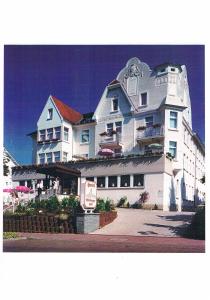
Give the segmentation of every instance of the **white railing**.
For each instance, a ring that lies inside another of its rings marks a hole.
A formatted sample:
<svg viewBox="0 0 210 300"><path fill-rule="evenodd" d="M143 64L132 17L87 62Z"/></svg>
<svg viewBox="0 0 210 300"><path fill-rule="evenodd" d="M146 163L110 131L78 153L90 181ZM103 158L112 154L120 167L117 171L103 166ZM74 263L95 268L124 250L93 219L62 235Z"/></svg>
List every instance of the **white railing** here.
<svg viewBox="0 0 210 300"><path fill-rule="evenodd" d="M108 143L120 143L122 139L122 138L121 134L117 133L118 134L114 134L109 136L110 135L106 136L102 136L100 142L101 143L105 144Z"/></svg>
<svg viewBox="0 0 210 300"><path fill-rule="evenodd" d="M147 127L146 129L142 130L137 133L137 139L146 138L148 137L163 136L163 126L159 126L161 127L155 127L157 128L151 127Z"/></svg>

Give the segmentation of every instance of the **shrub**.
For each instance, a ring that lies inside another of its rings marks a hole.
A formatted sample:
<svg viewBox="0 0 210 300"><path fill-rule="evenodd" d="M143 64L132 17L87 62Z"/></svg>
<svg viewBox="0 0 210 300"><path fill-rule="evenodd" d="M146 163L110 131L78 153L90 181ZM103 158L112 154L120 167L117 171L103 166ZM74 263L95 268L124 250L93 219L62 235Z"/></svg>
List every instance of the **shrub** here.
<svg viewBox="0 0 210 300"><path fill-rule="evenodd" d="M49 212L53 212L59 209L60 208L60 204L56 196L52 196L54 197L50 197L49 200L46 201L46 208Z"/></svg>
<svg viewBox="0 0 210 300"><path fill-rule="evenodd" d="M123 206L127 201L127 196L123 196L125 197L122 197L119 201L117 205L117 207L123 207Z"/></svg>
<svg viewBox="0 0 210 300"><path fill-rule="evenodd" d="M186 237L197 239L201 239L204 240L205 238L205 207L201 207L203 208L199 208L196 213L193 217L191 223L187 228L184 234L185 238Z"/></svg>
<svg viewBox="0 0 210 300"><path fill-rule="evenodd" d="M111 207L111 201L110 200L106 200L105 205L105 211L111 211L112 210Z"/></svg>
<svg viewBox="0 0 210 300"><path fill-rule="evenodd" d="M96 207L95 212L105 211L105 203L104 199L100 198L97 199L97 203Z"/></svg>

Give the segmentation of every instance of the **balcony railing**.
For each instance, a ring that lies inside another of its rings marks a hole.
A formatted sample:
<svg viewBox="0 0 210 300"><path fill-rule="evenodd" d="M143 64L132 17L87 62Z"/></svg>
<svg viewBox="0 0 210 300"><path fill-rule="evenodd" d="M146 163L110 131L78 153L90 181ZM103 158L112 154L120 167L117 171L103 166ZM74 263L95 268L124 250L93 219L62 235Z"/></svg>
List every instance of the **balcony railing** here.
<svg viewBox="0 0 210 300"><path fill-rule="evenodd" d="M157 137L163 137L164 132L163 130L163 126L158 127L154 127L150 126L152 127L148 127L143 130L139 131L138 130L137 136L137 140L150 138Z"/></svg>
<svg viewBox="0 0 210 300"><path fill-rule="evenodd" d="M122 140L122 135L118 133L116 134L104 136L101 137L100 144L120 144Z"/></svg>

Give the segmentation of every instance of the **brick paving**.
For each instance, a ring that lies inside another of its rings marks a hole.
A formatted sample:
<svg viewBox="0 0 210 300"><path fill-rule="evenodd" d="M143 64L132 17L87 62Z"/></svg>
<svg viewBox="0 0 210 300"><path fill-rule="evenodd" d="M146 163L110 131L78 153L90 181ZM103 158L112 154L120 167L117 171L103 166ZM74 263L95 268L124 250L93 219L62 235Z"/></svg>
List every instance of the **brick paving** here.
<svg viewBox="0 0 210 300"><path fill-rule="evenodd" d="M139 237L135 236L117 235L106 235L64 234L53 234L31 233L19 233L18 235L23 239L11 240L4 240L3 245L3 251L6 252L85 252L127 252L150 253L205 253L205 241L188 239L177 237L148 237L143 236Z"/></svg>

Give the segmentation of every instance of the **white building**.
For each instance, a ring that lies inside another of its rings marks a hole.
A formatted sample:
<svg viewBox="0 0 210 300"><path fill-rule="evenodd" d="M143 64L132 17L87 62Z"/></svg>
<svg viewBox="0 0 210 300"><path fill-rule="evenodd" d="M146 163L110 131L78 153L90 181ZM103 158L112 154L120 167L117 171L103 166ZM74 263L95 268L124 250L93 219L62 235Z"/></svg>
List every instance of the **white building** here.
<svg viewBox="0 0 210 300"><path fill-rule="evenodd" d="M126 196L131 204L139 199L139 194L146 190L150 196L146 206L152 208L155 204L164 210L175 209L187 209L204 200L204 185L200 180L204 173L204 146L192 129L191 103L190 99L186 67L183 65L163 64L151 69L147 64L142 62L137 58L131 58L114 80L106 86L96 109L94 113L82 115L71 108L53 96L49 97L37 123L37 131L31 134L33 141L33 163L40 164L46 164L60 162L66 162L65 166L77 168L81 173L81 178L78 182L83 182L86 178L97 182L99 197L108 197L117 202L121 197ZM97 159L108 149L113 150L112 158L106 159ZM18 168L14 178L18 179Z"/></svg>
<svg viewBox="0 0 210 300"><path fill-rule="evenodd" d="M7 189L12 188L14 187L12 179L12 168L19 165L9 152L4 147L3 156L3 164L5 167L3 168L5 168L3 176L3 189Z"/></svg>

